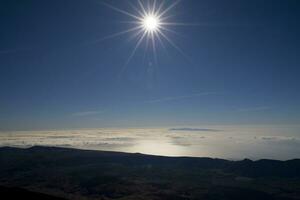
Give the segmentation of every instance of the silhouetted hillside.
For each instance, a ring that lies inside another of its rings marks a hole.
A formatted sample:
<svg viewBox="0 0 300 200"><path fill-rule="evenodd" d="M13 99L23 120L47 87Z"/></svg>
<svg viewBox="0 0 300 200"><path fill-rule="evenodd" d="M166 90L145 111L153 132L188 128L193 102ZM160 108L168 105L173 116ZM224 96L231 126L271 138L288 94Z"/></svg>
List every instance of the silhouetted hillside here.
<svg viewBox="0 0 300 200"><path fill-rule="evenodd" d="M300 199L300 160L281 161L269 160L252 161L247 159L240 161L231 161L220 159L183 157L166 157L114 152L90 151L61 148L43 147L34 147L27 149L22 149L5 147L0 149L0 185L27 188L38 192L45 191L49 194L58 195L70 199L130 199L209 199L275 199L279 200L294 199Z"/></svg>

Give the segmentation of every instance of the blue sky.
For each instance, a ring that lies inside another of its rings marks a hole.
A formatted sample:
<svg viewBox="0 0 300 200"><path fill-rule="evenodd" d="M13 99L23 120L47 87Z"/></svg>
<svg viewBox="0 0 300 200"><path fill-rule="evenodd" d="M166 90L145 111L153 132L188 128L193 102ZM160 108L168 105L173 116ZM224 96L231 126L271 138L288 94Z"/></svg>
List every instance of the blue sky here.
<svg viewBox="0 0 300 200"><path fill-rule="evenodd" d="M178 34L168 33L168 37L182 48L188 59L165 41L166 49L161 47L157 49L157 64L150 53L145 53L145 43L141 45L124 71L124 65L136 43L130 33L112 39L94 42L111 34L128 29L128 24L119 22L131 20L128 16L118 13L95 0L30 0L26 1L16 0L1 0L0 7L0 124L1 129L23 129L127 127L198 126L202 124L298 124L300 117L300 94L299 65L300 29L298 23L300 7L298 0L251 0L246 1L232 0L225 1L219 0L206 1L192 0L184 0L170 12L173 21L180 23L199 23L197 26L178 26L171 28ZM107 2L116 7L133 12L127 1L112 0ZM136 5L138 1L128 1Z"/></svg>

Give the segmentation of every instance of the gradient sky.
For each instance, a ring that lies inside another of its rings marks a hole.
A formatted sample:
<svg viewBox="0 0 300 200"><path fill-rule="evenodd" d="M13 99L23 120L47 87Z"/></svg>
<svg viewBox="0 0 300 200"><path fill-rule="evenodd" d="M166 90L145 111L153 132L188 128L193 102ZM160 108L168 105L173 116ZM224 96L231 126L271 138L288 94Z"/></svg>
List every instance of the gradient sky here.
<svg viewBox="0 0 300 200"><path fill-rule="evenodd" d="M102 0L0 0L0 129L43 129L113 127L152 127L175 126L199 126L203 124L300 124L300 58L300 28L299 24L300 14L300 0L184 0L170 12L173 21L180 23L198 23L198 26L172 27L179 34L167 33L169 37L188 55L187 59L165 41L166 49L158 48L158 63L155 63L149 52L144 58L145 44L141 45L136 54L126 68L122 70L136 42L130 39L133 34L128 34L108 40L96 41L109 35L127 29L129 25L121 22L132 19L98 3ZM104 1L120 8L133 12L127 1L119 0ZM132 4L138 3L132 0Z"/></svg>

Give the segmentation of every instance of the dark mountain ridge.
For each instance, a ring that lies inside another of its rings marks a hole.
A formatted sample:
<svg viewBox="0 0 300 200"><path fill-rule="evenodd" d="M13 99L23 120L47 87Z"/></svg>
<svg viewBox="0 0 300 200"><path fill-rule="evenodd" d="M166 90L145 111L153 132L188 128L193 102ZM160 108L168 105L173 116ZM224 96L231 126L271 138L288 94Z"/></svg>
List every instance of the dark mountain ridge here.
<svg viewBox="0 0 300 200"><path fill-rule="evenodd" d="M170 157L146 155L135 153L127 153L85 150L38 146L25 149L9 147L0 148L0 186L23 188L37 192L46 191L47 194L70 199L120 199L125 200L146 199L188 199L192 200L201 199L273 199L284 200L300 199L300 159L284 161L272 160L262 160L254 161L247 159L239 161L232 161L221 159L185 157Z"/></svg>
<svg viewBox="0 0 300 200"><path fill-rule="evenodd" d="M223 169L246 176L257 177L266 176L289 177L300 177L300 159L296 159L284 161L264 159L255 161L249 159L245 159L240 161L231 161L222 159L190 157L171 157L147 155L136 153L127 153L103 151L82 150L53 147L49 147L36 146L24 149L22 148L4 147L0 148L0 161L1 165L4 165L15 157L23 156L21 162L25 162L28 160L36 158L36 163L30 163L34 165L47 164L55 163L57 165L62 165L91 164L116 162L125 164L138 165L152 165L181 167L188 166L189 168L216 169ZM7 158L7 154L11 156L11 158ZM81 163L77 163L79 159Z"/></svg>

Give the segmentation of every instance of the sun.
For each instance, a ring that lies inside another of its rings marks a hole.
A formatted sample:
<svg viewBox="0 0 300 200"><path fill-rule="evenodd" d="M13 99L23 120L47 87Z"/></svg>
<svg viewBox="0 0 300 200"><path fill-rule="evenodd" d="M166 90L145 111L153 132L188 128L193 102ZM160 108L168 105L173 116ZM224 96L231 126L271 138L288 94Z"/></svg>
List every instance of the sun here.
<svg viewBox="0 0 300 200"><path fill-rule="evenodd" d="M183 50L172 41L168 35L171 34L176 34L177 36L177 31L173 31L171 27L178 26L186 26L191 24L171 22L168 20L172 19L174 14L170 13L174 7L182 1L180 0L172 0L172 3L165 3L168 1L148 0L148 4L146 0L137 0L137 5L131 3L132 11L129 11L121 9L103 1L100 3L115 11L125 15L132 19L129 21L124 21L129 27L123 31L112 34L100 40L100 41L113 38L119 36L130 33L132 33L132 38L136 39L136 43L125 64L126 67L133 57L140 46L144 46L145 52L152 49L152 53L154 62L157 63L157 51L159 47L163 47L166 52L166 47L164 43L166 42L175 49L182 55L187 58Z"/></svg>
<svg viewBox="0 0 300 200"><path fill-rule="evenodd" d="M160 21L159 17L152 15L148 15L143 18L142 22L141 22L143 27L146 32L153 32L158 31L160 25Z"/></svg>

